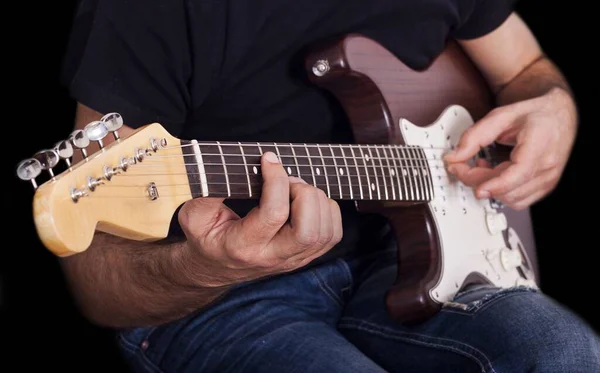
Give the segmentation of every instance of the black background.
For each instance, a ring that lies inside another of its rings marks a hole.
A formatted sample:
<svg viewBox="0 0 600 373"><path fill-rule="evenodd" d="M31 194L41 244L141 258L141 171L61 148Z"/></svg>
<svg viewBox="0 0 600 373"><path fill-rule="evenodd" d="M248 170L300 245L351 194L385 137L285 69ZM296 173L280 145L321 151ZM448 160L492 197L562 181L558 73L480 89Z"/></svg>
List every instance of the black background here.
<svg viewBox="0 0 600 373"><path fill-rule="evenodd" d="M75 1L24 3L31 8L6 12L14 23L10 30L4 32L2 59L5 66L3 84L3 121L5 155L3 165L3 178L9 189L2 188L3 210L2 276L1 285L2 314L0 336L3 340L0 355L4 364L13 359L20 367L9 371L30 367L56 368L61 371L115 371L126 368L118 356L112 332L91 325L79 315L67 290L55 258L41 246L36 236L31 217L31 186L15 178L14 167L23 158L64 138L72 129L75 105L58 81L61 62L71 24ZM595 127L599 125L596 113L598 94L597 59L592 58L599 34L591 20L592 2L550 2L541 0L523 0L518 6L521 15L530 25L546 52L560 67L567 77L576 95L581 117L579 134L573 154L558 188L547 198L532 208L541 272L541 286L546 293L573 310L599 330L600 324L597 308L590 306L598 292L597 241L597 185L594 181L597 172Z"/></svg>

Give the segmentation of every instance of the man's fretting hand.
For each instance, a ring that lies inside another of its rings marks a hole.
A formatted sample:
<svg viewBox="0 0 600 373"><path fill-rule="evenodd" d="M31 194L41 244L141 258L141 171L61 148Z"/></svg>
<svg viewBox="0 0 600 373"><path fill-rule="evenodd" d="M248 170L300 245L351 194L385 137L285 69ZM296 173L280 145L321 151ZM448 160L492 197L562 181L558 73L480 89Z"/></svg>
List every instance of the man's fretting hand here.
<svg viewBox="0 0 600 373"><path fill-rule="evenodd" d="M188 273L192 284L205 287L225 286L293 270L302 267L329 250L341 240L343 234L340 209L336 202L328 198L324 192L298 178L289 177L274 153L268 152L261 157L261 170L264 181L259 205L242 218L223 204L223 199L199 198L186 202L179 211L178 219L188 240L185 249L180 255L182 267Z"/></svg>

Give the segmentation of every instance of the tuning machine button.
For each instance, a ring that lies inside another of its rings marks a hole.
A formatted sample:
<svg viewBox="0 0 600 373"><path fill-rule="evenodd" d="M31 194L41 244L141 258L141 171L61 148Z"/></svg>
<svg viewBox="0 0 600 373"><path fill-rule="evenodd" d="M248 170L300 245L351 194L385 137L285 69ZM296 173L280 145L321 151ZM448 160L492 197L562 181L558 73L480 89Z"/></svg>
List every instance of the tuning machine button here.
<svg viewBox="0 0 600 373"><path fill-rule="evenodd" d="M60 158L58 154L55 150L51 149L46 149L48 150L43 150L35 154L33 158L37 159L41 165L42 169L47 171L52 178L56 177L55 176L52 169L58 164Z"/></svg>
<svg viewBox="0 0 600 373"><path fill-rule="evenodd" d="M72 132L68 140L73 146L73 147L78 148L81 152L85 160L88 156L86 149L87 146L89 146L90 141L86 134L83 130L79 129Z"/></svg>
<svg viewBox="0 0 600 373"><path fill-rule="evenodd" d="M109 131L107 127L105 122L101 121L94 121L87 124L84 129L86 135L90 141L95 141L98 145L101 150L104 147L103 140L105 138Z"/></svg>
<svg viewBox="0 0 600 373"><path fill-rule="evenodd" d="M38 188L35 178L39 176L42 170L42 166L39 160L34 158L30 158L22 161L18 164L16 171L17 175L21 180L28 181L32 183L34 189Z"/></svg>
<svg viewBox="0 0 600 373"><path fill-rule="evenodd" d="M112 133L115 140L119 140L119 136L118 131L123 125L123 120L121 114L114 112L116 113L109 113L102 117L101 120L105 125L107 131Z"/></svg>
<svg viewBox="0 0 600 373"><path fill-rule="evenodd" d="M54 149L60 158L63 159L69 169L71 166L71 157L73 156L74 150L73 152L73 147L70 141L66 140L64 140L59 142L55 145Z"/></svg>

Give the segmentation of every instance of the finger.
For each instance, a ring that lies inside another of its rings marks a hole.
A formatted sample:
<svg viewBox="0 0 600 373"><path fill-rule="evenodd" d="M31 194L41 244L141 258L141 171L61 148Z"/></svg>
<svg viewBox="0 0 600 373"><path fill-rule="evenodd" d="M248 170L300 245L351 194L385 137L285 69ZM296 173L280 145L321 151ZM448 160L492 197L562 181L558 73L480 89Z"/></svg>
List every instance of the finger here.
<svg viewBox="0 0 600 373"><path fill-rule="evenodd" d="M538 190L533 193L528 195L527 197L516 202L511 205L510 207L515 210L520 211L525 209L529 207L535 203L539 201L546 196L547 192L546 190Z"/></svg>
<svg viewBox="0 0 600 373"><path fill-rule="evenodd" d="M331 214L331 219L333 223L334 233L333 240L336 244L342 240L343 236L343 228L341 210L338 203L335 201L330 199L329 202L331 206L330 208Z"/></svg>
<svg viewBox="0 0 600 373"><path fill-rule="evenodd" d="M496 196L495 198L510 207L512 207L524 200L540 191L546 193L551 189L556 179L553 170L549 170L541 173L534 179L526 184L500 196Z"/></svg>
<svg viewBox="0 0 600 373"><path fill-rule="evenodd" d="M263 179L263 183L259 205L250 211L245 218L241 220L243 229L245 233L243 236L251 244L265 244L269 242L287 221L290 212L289 203L289 182L288 175L280 163L276 155L271 152L265 152L261 158L261 171Z"/></svg>
<svg viewBox="0 0 600 373"><path fill-rule="evenodd" d="M491 168L491 164L486 159L482 158L478 158L476 162L476 166L478 167L485 168Z"/></svg>
<svg viewBox="0 0 600 373"><path fill-rule="evenodd" d="M318 190L312 186L304 183L294 183L290 185L290 197L292 200L290 210L290 220L273 239L269 246L269 253L278 258L285 259L291 258L295 255L303 252L310 247L317 243L320 235L321 226L320 199Z"/></svg>
<svg viewBox="0 0 600 373"><path fill-rule="evenodd" d="M464 162L477 154L481 149L493 143L512 123L515 118L514 112L507 110L495 110L490 113L464 132L460 138L458 143L455 149L444 156L444 160L451 163L458 162Z"/></svg>
<svg viewBox="0 0 600 373"><path fill-rule="evenodd" d="M504 162L494 168L482 167L470 167L469 165L462 163L456 164L449 166L449 172L454 175L464 184L471 187L476 187L484 182L500 175L510 164L509 162Z"/></svg>
<svg viewBox="0 0 600 373"><path fill-rule="evenodd" d="M319 244L319 248L325 246L330 242L333 237L334 230L333 229L333 225L331 208L328 196L322 191L318 192L319 197L320 219L320 230L318 244Z"/></svg>
<svg viewBox="0 0 600 373"><path fill-rule="evenodd" d="M539 147L528 143L524 143L516 145L511 154L512 165L499 175L485 182L479 186L479 193L485 194L488 193L493 196L501 196L529 182L537 173L538 165L536 161L538 160Z"/></svg>
<svg viewBox="0 0 600 373"><path fill-rule="evenodd" d="M177 215L178 221L185 235L189 237L203 237L207 235L209 231L220 225L224 222L230 220L239 219L238 215L223 204L224 198L196 198L190 200L183 204Z"/></svg>
<svg viewBox="0 0 600 373"><path fill-rule="evenodd" d="M331 238L327 244L321 246L315 251L310 249L301 251L288 258L284 266L286 270L294 269L302 267L324 254L337 244L343 237L343 230L341 210L337 202L329 198L328 201L330 214L326 219L332 222L332 228L333 232Z"/></svg>

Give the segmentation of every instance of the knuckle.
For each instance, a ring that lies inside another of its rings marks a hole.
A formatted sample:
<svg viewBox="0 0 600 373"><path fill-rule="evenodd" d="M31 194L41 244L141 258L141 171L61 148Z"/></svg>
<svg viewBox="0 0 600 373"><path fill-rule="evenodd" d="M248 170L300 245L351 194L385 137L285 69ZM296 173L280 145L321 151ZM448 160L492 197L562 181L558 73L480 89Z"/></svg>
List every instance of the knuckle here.
<svg viewBox="0 0 600 373"><path fill-rule="evenodd" d="M253 266L260 264L258 258L255 251L250 248L236 248L234 249L228 249L226 253L231 262L228 264L234 268Z"/></svg>
<svg viewBox="0 0 600 373"><path fill-rule="evenodd" d="M510 205L511 208L517 211L521 211L527 208L528 206L526 203L522 202L517 202L515 203Z"/></svg>
<svg viewBox="0 0 600 373"><path fill-rule="evenodd" d="M307 247L316 245L319 241L320 234L314 229L303 229L296 232L295 237L296 243L302 247Z"/></svg>
<svg viewBox="0 0 600 373"><path fill-rule="evenodd" d="M270 208L265 212L264 217L264 223L269 226L282 226L287 220L289 216L288 210L282 206L279 206Z"/></svg>

